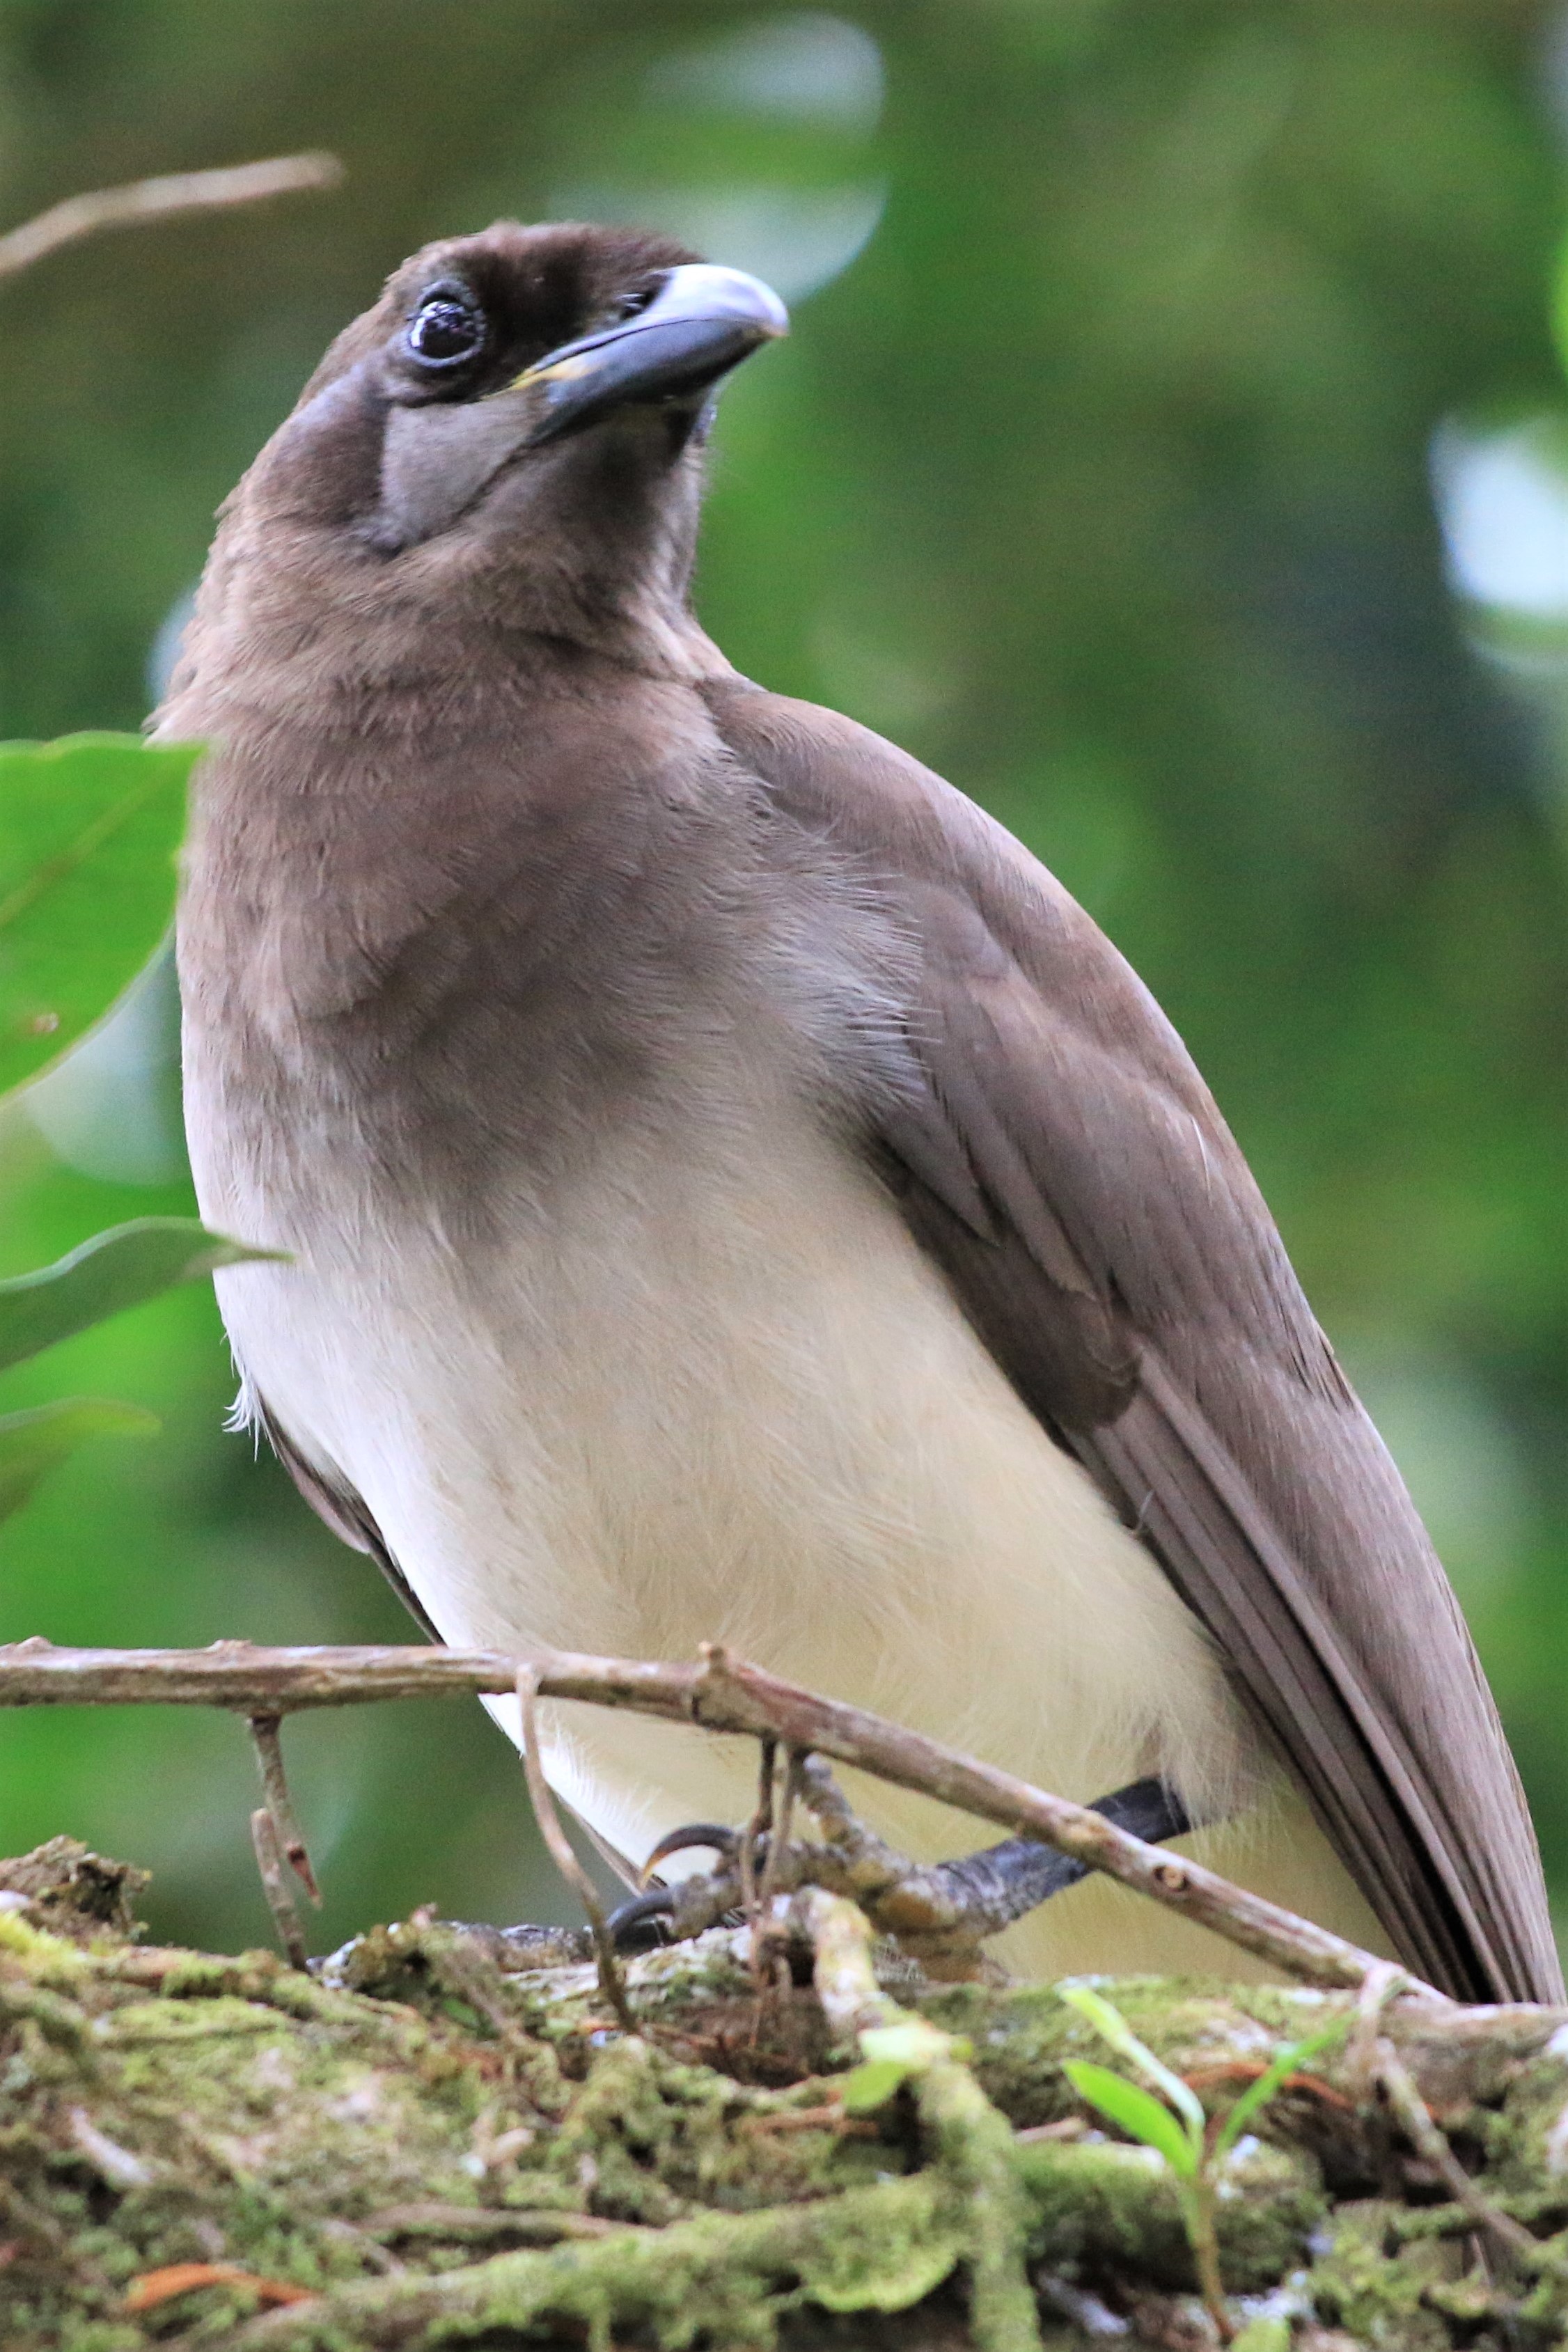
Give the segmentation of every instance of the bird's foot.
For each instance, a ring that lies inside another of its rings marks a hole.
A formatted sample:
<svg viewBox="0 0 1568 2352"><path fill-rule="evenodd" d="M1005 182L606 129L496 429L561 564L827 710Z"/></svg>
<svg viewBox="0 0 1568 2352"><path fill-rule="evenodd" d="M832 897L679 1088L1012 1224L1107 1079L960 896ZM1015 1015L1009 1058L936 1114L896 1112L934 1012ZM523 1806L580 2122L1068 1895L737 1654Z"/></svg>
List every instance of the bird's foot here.
<svg viewBox="0 0 1568 2352"><path fill-rule="evenodd" d="M900 1853L855 1815L825 1762L808 1756L794 1765L795 1792L816 1825L816 1839L770 1841L767 1832L733 1832L710 1823L694 1824L663 1838L645 1866L649 1871L676 1853L706 1846L721 1855L716 1870L638 1894L613 1913L609 1925L620 1949L634 1951L686 1939L724 1921L757 1914L761 1898L814 1885L856 1900L879 1933L893 1940L932 1978L971 1977L987 1971L982 1944L1086 1874L1084 1865L1031 1839L1013 1838L951 1862L923 1865ZM1163 1780L1146 1778L1099 1800L1093 1809L1137 1836L1154 1843L1181 1834L1193 1825L1184 1806Z"/></svg>
<svg viewBox="0 0 1568 2352"><path fill-rule="evenodd" d="M774 1898L811 1885L854 1899L878 1931L933 1979L951 1979L987 1974L984 1942L1084 1875L1085 1866L1034 1841L1016 1837L951 1862L922 1865L896 1850L855 1815L826 1763L809 1756L796 1760L776 1837L754 1822L744 1832L698 1822L661 1839L646 1866L649 1871L676 1853L707 1847L719 1857L714 1870L636 1895L611 1915L609 1926L618 1951L632 1954L686 1941L720 1924L773 1927ZM319 1967L326 1981L405 1997L424 1980L505 2026L506 2005L496 1998L500 1980L519 1972L592 1962L595 1948L589 1930L535 1927L496 1927L440 1921L422 1911L405 1923L361 1937ZM1100 1799L1093 1810L1150 1843L1179 1835L1193 1824L1165 1783L1149 1778ZM787 1833L794 1801L810 1814L816 1835L796 1839Z"/></svg>

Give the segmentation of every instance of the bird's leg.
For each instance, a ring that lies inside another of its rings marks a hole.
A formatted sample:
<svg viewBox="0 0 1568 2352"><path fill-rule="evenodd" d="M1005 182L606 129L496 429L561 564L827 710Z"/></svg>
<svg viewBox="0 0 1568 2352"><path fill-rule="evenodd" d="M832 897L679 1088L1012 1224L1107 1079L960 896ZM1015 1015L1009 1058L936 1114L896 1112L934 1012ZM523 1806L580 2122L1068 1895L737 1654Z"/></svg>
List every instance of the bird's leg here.
<svg viewBox="0 0 1568 2352"><path fill-rule="evenodd" d="M934 1974L972 1967L980 1945L1088 1874L1088 1866L1035 1840L1016 1836L953 1861L929 1865L906 1863L855 1818L825 1765L812 1758L805 1768L808 1780L807 1801L826 1837L849 1865L852 1891L879 1931L893 1937ZM1096 1800L1092 1809L1119 1827L1152 1843L1181 1835L1194 1825L1184 1805L1166 1782L1151 1776Z"/></svg>
<svg viewBox="0 0 1568 2352"><path fill-rule="evenodd" d="M816 1823L821 1843L777 1839L765 1845L763 1881L770 1895L814 1883L857 1900L880 1933L894 1938L934 1973L973 1972L980 1944L1086 1875L1087 1866L1034 1840L1015 1837L952 1862L918 1864L889 1844L855 1815L823 1759L804 1756L791 1760L791 1786ZM649 1856L648 1872L674 1853L705 1845L721 1855L715 1872L648 1891L620 1906L609 1923L619 1945L630 1950L687 1938L742 1911L745 1889L741 1863L743 1834L702 1822L668 1834ZM1182 1834L1194 1825L1185 1807L1165 1781L1148 1777L1105 1796L1092 1809L1140 1838L1155 1843Z"/></svg>
<svg viewBox="0 0 1568 2352"><path fill-rule="evenodd" d="M825 1762L813 1757L802 1765L804 1798L845 1877L841 1891L852 1894L875 1926L937 1977L971 1976L983 1969L982 1943L1085 1875L1087 1866L1032 1839L1014 1838L949 1863L916 1864L888 1845L855 1816ZM1192 1824L1173 1791L1156 1779L1133 1783L1099 1801L1094 1810L1137 1834L1155 1839L1179 1833Z"/></svg>

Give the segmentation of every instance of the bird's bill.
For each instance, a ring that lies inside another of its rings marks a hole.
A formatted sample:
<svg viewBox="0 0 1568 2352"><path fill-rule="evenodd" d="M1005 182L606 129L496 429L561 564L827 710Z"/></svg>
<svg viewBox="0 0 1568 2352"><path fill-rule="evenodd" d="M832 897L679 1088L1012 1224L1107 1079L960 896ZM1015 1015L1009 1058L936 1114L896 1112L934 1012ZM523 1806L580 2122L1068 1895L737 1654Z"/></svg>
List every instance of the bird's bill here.
<svg viewBox="0 0 1568 2352"><path fill-rule="evenodd" d="M691 263L671 268L648 306L618 323L556 349L521 374L506 390L536 392L544 400L542 414L528 437L533 447L576 432L628 404L669 403L697 398L763 343L788 332L788 314L778 296L762 281L738 270Z"/></svg>

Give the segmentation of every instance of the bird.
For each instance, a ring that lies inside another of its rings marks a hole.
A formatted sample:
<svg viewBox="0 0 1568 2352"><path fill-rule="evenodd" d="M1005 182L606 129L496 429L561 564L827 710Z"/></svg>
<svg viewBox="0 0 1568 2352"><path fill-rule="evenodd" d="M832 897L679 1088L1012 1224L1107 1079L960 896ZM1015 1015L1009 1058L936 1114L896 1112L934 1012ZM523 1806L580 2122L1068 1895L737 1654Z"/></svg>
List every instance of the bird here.
<svg viewBox="0 0 1568 2352"><path fill-rule="evenodd" d="M1183 1849L1468 2000L1558 1999L1563 1987L1527 1801L1459 1608L1397 1471L1313 1318L1248 1166L1173 1027L1108 939L1040 862L959 790L862 725L741 677L699 624L690 583L718 387L789 323L770 289L652 232L505 222L424 247L340 336L225 507L156 735L202 742L177 922L187 1135L203 1217L275 1255L219 1271L219 1302L241 1382L237 1421L264 1433L326 1523L380 1562L432 1636L453 1645L680 1657L710 1639L1070 1797L1153 1790ZM748 1814L754 1768L737 1741L564 1702L540 1710L545 1773L592 1835L634 1868L687 1823ZM1015 1969L1247 1971L1210 1933L1097 1877L1039 1905L997 1948ZM856 1808L916 1858L962 1852L973 1828L932 1801L849 1775Z"/></svg>

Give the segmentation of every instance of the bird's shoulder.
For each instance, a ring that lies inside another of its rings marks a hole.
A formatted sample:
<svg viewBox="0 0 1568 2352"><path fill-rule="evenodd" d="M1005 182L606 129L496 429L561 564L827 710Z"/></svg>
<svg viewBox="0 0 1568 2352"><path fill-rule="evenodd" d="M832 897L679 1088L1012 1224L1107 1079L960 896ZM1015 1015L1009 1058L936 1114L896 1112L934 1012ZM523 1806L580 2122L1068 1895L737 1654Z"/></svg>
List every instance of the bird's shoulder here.
<svg viewBox="0 0 1568 2352"><path fill-rule="evenodd" d="M780 810L852 861L914 946L920 1001L910 1008L910 1038L920 1085L885 1120L889 1146L976 1233L1021 1238L1040 1273L1058 1289L1113 1305L1117 1318L1152 1335L1239 1323L1314 1387L1337 1391L1340 1377L1301 1294L1249 1169L1175 1027L1105 933L1037 857L957 788L882 738L842 715L734 680L704 690L724 743L763 776Z"/></svg>

